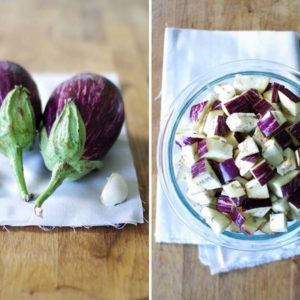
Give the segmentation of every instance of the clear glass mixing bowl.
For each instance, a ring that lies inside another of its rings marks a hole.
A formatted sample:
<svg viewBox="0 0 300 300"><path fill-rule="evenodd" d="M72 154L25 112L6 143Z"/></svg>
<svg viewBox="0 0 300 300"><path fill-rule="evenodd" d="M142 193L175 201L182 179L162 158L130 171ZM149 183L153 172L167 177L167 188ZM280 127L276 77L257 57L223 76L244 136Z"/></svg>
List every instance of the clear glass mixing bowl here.
<svg viewBox="0 0 300 300"><path fill-rule="evenodd" d="M289 222L288 233L283 233L269 234L257 233L251 236L248 236L242 233L236 233L226 230L220 235L215 235L204 220L187 199L185 196L185 185L183 185L176 180L177 169L176 158L179 154L180 149L175 143L175 134L177 130L185 128L189 121L189 112L191 107L205 98L205 95L209 93L215 85L222 83L232 83L233 79L236 74L250 75L264 75L279 83L284 85L296 93L300 94L300 73L292 68L274 62L258 60L242 60L224 64L210 71L195 78L179 95L175 100L166 117L162 123L158 142L157 157L157 161L159 180L165 196L180 219L193 231L212 243L234 249L241 250L254 251L278 248L293 242L300 238L300 221Z"/></svg>

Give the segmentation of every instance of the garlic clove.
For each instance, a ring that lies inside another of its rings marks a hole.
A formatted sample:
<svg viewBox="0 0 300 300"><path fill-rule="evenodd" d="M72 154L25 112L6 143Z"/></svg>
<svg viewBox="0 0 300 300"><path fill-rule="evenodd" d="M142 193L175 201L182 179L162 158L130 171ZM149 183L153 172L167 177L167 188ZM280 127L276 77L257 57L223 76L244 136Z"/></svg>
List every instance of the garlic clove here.
<svg viewBox="0 0 300 300"><path fill-rule="evenodd" d="M101 203L106 206L112 206L120 203L126 200L128 196L128 187L126 182L122 176L116 173L112 173L110 177L108 179L102 191L100 198Z"/></svg>

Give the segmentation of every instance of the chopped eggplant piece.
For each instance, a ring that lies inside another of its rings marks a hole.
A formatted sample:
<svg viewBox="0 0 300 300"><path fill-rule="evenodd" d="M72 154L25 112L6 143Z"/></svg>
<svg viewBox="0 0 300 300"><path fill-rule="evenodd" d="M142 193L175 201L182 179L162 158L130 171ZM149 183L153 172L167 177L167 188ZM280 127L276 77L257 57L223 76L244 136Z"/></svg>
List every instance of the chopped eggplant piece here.
<svg viewBox="0 0 300 300"><path fill-rule="evenodd" d="M231 220L222 213L214 209L207 207L203 207L201 211L201 215L205 220L207 223L211 228L216 235L220 234L228 227L231 222Z"/></svg>
<svg viewBox="0 0 300 300"><path fill-rule="evenodd" d="M192 167L192 178L193 178L207 190L211 190L219 188L222 186L219 180L208 161L205 159L200 159L199 161L195 163Z"/></svg>
<svg viewBox="0 0 300 300"><path fill-rule="evenodd" d="M285 129L281 129L274 137L274 138L279 145L284 149L291 146L292 144L292 142L290 136Z"/></svg>
<svg viewBox="0 0 300 300"><path fill-rule="evenodd" d="M233 159L229 159L227 160L219 163L219 166L220 170L223 180L225 183L231 180L237 178L235 177L239 176L239 170L236 165Z"/></svg>
<svg viewBox="0 0 300 300"><path fill-rule="evenodd" d="M207 139L202 141L198 143L198 153L199 157L204 158L215 160L219 162L232 158L233 153L233 146L220 139L207 138Z"/></svg>
<svg viewBox="0 0 300 300"><path fill-rule="evenodd" d="M214 89L218 99L223 102L228 100L232 98L236 95L234 87L232 85L224 84L219 84L221 85L216 85Z"/></svg>
<svg viewBox="0 0 300 300"><path fill-rule="evenodd" d="M275 139L269 139L264 145L262 149L262 155L265 160L272 166L275 167L282 163L284 158L283 157L283 152L282 148L278 145Z"/></svg>
<svg viewBox="0 0 300 300"><path fill-rule="evenodd" d="M281 175L284 175L296 169L297 165L296 164L296 159L295 154L293 150L289 148L288 148L283 151L283 155L284 159L282 163L281 164L277 166L277 173Z"/></svg>
<svg viewBox="0 0 300 300"><path fill-rule="evenodd" d="M242 75L241 75L236 75L234 79L234 81L233 85L236 91L240 93L251 89L256 89L259 93L263 93L265 91L269 84L270 80L270 78L263 76Z"/></svg>
<svg viewBox="0 0 300 300"><path fill-rule="evenodd" d="M252 216L249 216L246 220L242 226L241 230L247 234L250 235L254 234L267 220L264 218L260 218Z"/></svg>
<svg viewBox="0 0 300 300"><path fill-rule="evenodd" d="M239 150L245 154L245 156L248 156L254 154L259 153L259 150L253 138L249 136L242 142L238 145Z"/></svg>
<svg viewBox="0 0 300 300"><path fill-rule="evenodd" d="M254 208L244 211L244 213L246 216L250 216L255 217L262 218L271 210L271 206L265 206L267 207L262 207Z"/></svg>
<svg viewBox="0 0 300 300"><path fill-rule="evenodd" d="M299 114L300 114L300 98L298 97L293 93L289 90L285 88L281 88L278 92L280 102L283 108L289 112L290 114L295 116Z"/></svg>
<svg viewBox="0 0 300 300"><path fill-rule="evenodd" d="M181 154L184 164L188 165L186 166L191 166L196 162L197 162L199 158L197 152L197 143L193 143L195 144L183 146L181 149Z"/></svg>
<svg viewBox="0 0 300 300"><path fill-rule="evenodd" d="M270 217L270 227L271 231L276 232L287 232L287 219L284 213L278 213L276 214L271 214Z"/></svg>
<svg viewBox="0 0 300 300"><path fill-rule="evenodd" d="M196 204L199 204L203 206L215 206L216 202L216 200L214 196L214 193L210 191L205 191L198 193L192 193L188 191L187 194L187 198L191 201Z"/></svg>
<svg viewBox="0 0 300 300"><path fill-rule="evenodd" d="M285 197L293 194L300 186L300 172L299 170L295 170L288 173L283 176L277 175L272 179L268 182L268 185L271 190L276 196L281 197Z"/></svg>
<svg viewBox="0 0 300 300"><path fill-rule="evenodd" d="M238 181L233 181L225 185L223 185L223 189L227 195L231 198L238 198L246 195L244 188L241 185Z"/></svg>
<svg viewBox="0 0 300 300"><path fill-rule="evenodd" d="M252 168L251 167L251 172L261 185L264 185L270 181L275 175L275 173L270 166L265 160L263 160L260 162Z"/></svg>
<svg viewBox="0 0 300 300"><path fill-rule="evenodd" d="M279 111L268 111L257 123L258 126L260 130L264 135L266 137L268 137L272 135L277 133L281 128L281 127L286 121L286 119L283 114Z"/></svg>
<svg viewBox="0 0 300 300"><path fill-rule="evenodd" d="M258 181L259 180L253 179L252 180L247 182L245 186L246 190L247 196L250 200L252 198L257 199L266 199L270 197L267 185L263 185L262 187Z"/></svg>
<svg viewBox="0 0 300 300"><path fill-rule="evenodd" d="M230 130L234 132L243 132L248 133L252 131L253 131L257 124L257 119L254 113L233 113L227 118L226 122Z"/></svg>

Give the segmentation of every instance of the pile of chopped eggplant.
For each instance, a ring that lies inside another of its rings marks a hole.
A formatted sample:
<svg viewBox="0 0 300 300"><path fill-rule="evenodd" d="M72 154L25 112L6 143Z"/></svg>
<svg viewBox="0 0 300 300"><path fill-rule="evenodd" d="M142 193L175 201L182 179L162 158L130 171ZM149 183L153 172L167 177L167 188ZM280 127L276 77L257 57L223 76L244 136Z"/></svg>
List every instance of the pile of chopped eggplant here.
<svg viewBox="0 0 300 300"><path fill-rule="evenodd" d="M288 222L300 219L300 98L292 91L277 82L271 82L269 77L262 76L236 75L232 84L221 84L214 87L214 91L206 96L201 102L192 106L190 110L190 126L176 132L176 144L181 148L181 155L178 164L177 181L185 181L187 188L186 197L216 234L220 234L225 230L251 235L259 231L268 234L288 231Z"/></svg>

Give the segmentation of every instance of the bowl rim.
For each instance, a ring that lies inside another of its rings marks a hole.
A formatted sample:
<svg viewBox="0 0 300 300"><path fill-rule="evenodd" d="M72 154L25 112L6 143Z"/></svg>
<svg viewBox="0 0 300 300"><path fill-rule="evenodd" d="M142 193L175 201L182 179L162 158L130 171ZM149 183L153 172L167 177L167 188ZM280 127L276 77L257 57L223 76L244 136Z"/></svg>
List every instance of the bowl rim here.
<svg viewBox="0 0 300 300"><path fill-rule="evenodd" d="M173 210L182 222L197 234L206 238L209 242L229 248L250 251L257 251L258 245L260 249L272 249L280 247L293 242L300 238L300 221L297 221L297 226L287 233L277 233L273 235L266 234L258 235L254 238L250 238L245 235L240 234L240 238L235 238L236 233L231 233L225 238L225 234L215 235L205 221L201 220L202 224L200 224L199 220L183 202L179 199L181 203L190 214L188 222L187 218L179 208L175 201L171 199L170 191L166 182L164 166L164 159L162 156L164 153L164 149L168 144L168 151L171 143L173 148L173 140L165 141L166 130L174 117L174 113L177 113L176 120L177 126L173 125L172 133L176 132L179 121L188 108L203 91L207 91L216 84L229 77L230 78L237 74L255 74L259 75L274 74L270 77L280 79L295 87L300 91L300 85L283 75L276 74L278 72L290 75L299 79L300 77L300 72L286 65L266 60L250 59L227 62L214 67L209 72L201 73L192 80L174 99L166 115L162 118L158 140L156 158L159 182L165 197L168 199ZM199 228L195 229L195 224L191 224L192 217L196 218L198 223L198 227L205 225L207 229ZM169 152L168 161L172 160L171 153ZM227 73L230 68L234 69L231 73ZM178 190L175 195L179 198ZM265 238L256 238L263 235ZM270 72L269 68L276 71ZM187 93L190 98L185 98ZM290 224L289 230L294 225ZM174 181L170 184L174 187ZM235 244L238 240L239 245ZM197 83L197 87L193 86ZM191 209L195 212L195 208ZM256 69L250 70L252 68Z"/></svg>

